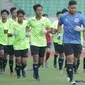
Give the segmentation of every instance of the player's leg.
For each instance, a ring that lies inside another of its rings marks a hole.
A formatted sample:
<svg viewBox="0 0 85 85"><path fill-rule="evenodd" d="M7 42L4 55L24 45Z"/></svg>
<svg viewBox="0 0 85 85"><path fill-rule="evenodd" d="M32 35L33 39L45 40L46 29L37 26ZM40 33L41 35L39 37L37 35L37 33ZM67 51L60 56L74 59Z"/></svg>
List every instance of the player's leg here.
<svg viewBox="0 0 85 85"><path fill-rule="evenodd" d="M39 68L42 64L43 66L44 60L44 58L46 47L39 47L39 59L38 66Z"/></svg>
<svg viewBox="0 0 85 85"><path fill-rule="evenodd" d="M25 77L26 77L26 74L25 69L27 65L28 52L28 49L24 49L23 51L22 49L22 66L21 71L22 69L22 76Z"/></svg>
<svg viewBox="0 0 85 85"><path fill-rule="evenodd" d="M47 46L46 53L45 64L46 69L48 66L47 62L50 56L51 50L51 43L48 43Z"/></svg>
<svg viewBox="0 0 85 85"><path fill-rule="evenodd" d="M80 56L77 61L77 70L78 70L80 63Z"/></svg>
<svg viewBox="0 0 85 85"><path fill-rule="evenodd" d="M9 45L8 48L9 53L8 51L9 57L9 62L10 74L12 77L14 75L14 71L13 67L14 63L14 52L13 45Z"/></svg>
<svg viewBox="0 0 85 85"><path fill-rule="evenodd" d="M0 73L4 72L3 71L3 65L4 59L3 61L4 55L4 46L0 44Z"/></svg>
<svg viewBox="0 0 85 85"><path fill-rule="evenodd" d="M65 63L64 68L68 67L67 66L67 61L65 57Z"/></svg>
<svg viewBox="0 0 85 85"><path fill-rule="evenodd" d="M72 44L64 44L64 47L65 55L67 59L67 65L66 72L67 70L67 75L69 79L68 81L72 83L73 84L75 84L75 82L73 78L73 67L74 55L74 48Z"/></svg>
<svg viewBox="0 0 85 85"><path fill-rule="evenodd" d="M17 77L19 80L21 76L20 71L22 66L21 61L21 50L14 50L15 54L15 58L16 56L15 60L16 58L15 67L15 68L17 76Z"/></svg>
<svg viewBox="0 0 85 85"><path fill-rule="evenodd" d="M75 55L74 62L74 73L77 73L77 67L78 59L80 59L80 56L82 48L81 44L78 44L74 46L74 57Z"/></svg>
<svg viewBox="0 0 85 85"><path fill-rule="evenodd" d="M83 59L83 68L85 74L85 56Z"/></svg>
<svg viewBox="0 0 85 85"><path fill-rule="evenodd" d="M7 63L8 51L8 47L6 46L8 45L4 46L4 53L3 64L3 70L5 73L5 70Z"/></svg>
<svg viewBox="0 0 85 85"><path fill-rule="evenodd" d="M58 62L59 66L59 70L62 70L64 61L64 54L63 45L58 45L58 47L57 48L59 49L57 49L59 54Z"/></svg>
<svg viewBox="0 0 85 85"><path fill-rule="evenodd" d="M58 56L57 47L57 43L54 43L55 54L54 55L54 63L53 64L54 68L57 68L57 60Z"/></svg>
<svg viewBox="0 0 85 85"><path fill-rule="evenodd" d="M64 55L65 54L61 53L60 52L58 60L59 66L59 70L62 70L63 68L64 59Z"/></svg>
<svg viewBox="0 0 85 85"><path fill-rule="evenodd" d="M39 55L39 47L31 45L31 54L33 57L33 72L34 70L33 76L36 80L40 80L39 77L38 67Z"/></svg>

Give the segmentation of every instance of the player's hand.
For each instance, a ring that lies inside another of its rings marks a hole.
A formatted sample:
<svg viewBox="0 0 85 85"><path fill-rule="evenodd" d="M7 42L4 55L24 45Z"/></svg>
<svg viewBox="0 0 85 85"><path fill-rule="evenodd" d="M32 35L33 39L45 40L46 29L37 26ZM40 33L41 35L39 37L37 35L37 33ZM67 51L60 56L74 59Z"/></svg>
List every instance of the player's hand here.
<svg viewBox="0 0 85 85"><path fill-rule="evenodd" d="M41 33L46 34L47 32L47 30L43 29L42 28Z"/></svg>
<svg viewBox="0 0 85 85"><path fill-rule="evenodd" d="M26 35L26 37L30 37L30 32L27 32Z"/></svg>
<svg viewBox="0 0 85 85"><path fill-rule="evenodd" d="M8 37L12 37L13 36L12 33L8 33Z"/></svg>
<svg viewBox="0 0 85 85"><path fill-rule="evenodd" d="M74 28L74 30L79 32L84 30L83 27L77 26Z"/></svg>
<svg viewBox="0 0 85 85"><path fill-rule="evenodd" d="M8 33L8 29L5 29L4 32L4 34L7 34Z"/></svg>
<svg viewBox="0 0 85 85"><path fill-rule="evenodd" d="M61 33L57 33L57 39L60 40L62 36Z"/></svg>

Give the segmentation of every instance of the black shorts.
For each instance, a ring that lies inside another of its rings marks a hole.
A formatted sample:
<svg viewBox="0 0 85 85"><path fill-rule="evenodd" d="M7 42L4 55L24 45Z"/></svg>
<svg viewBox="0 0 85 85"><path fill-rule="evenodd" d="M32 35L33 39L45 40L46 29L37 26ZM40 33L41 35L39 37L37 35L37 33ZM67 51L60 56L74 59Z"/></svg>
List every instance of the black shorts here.
<svg viewBox="0 0 85 85"><path fill-rule="evenodd" d="M4 50L5 54L14 55L14 50L13 45L6 45L5 47L4 45Z"/></svg>
<svg viewBox="0 0 85 85"><path fill-rule="evenodd" d="M44 47L40 47L31 45L30 49L31 47L31 54L32 56L37 55L39 55L39 57L44 57L46 46Z"/></svg>
<svg viewBox="0 0 85 85"><path fill-rule="evenodd" d="M51 43L47 43L47 48L51 48Z"/></svg>
<svg viewBox="0 0 85 85"><path fill-rule="evenodd" d="M54 43L55 52L62 53L64 52L63 45L57 44L59 43Z"/></svg>
<svg viewBox="0 0 85 85"><path fill-rule="evenodd" d="M64 44L64 51L66 56L73 54L75 55L73 56L78 55L81 53L82 48L81 44Z"/></svg>
<svg viewBox="0 0 85 85"><path fill-rule="evenodd" d="M4 45L0 44L0 50L4 50Z"/></svg>
<svg viewBox="0 0 85 85"><path fill-rule="evenodd" d="M25 50L14 50L15 57L19 57L26 58L28 57L28 49L23 49Z"/></svg>

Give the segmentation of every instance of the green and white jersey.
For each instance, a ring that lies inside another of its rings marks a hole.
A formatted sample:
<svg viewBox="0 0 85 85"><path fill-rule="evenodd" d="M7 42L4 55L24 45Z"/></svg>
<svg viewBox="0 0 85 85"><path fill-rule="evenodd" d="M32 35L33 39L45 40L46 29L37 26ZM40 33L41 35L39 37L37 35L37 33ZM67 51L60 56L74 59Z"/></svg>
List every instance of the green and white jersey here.
<svg viewBox="0 0 85 85"><path fill-rule="evenodd" d="M13 25L13 32L16 33L14 40L14 45L13 43L14 50L23 50L28 48L29 47L28 38L26 36L26 28L27 22L24 20L22 24L19 24L17 21L16 24Z"/></svg>
<svg viewBox="0 0 85 85"><path fill-rule="evenodd" d="M3 24L2 20L0 20L0 44L5 45L7 45L7 34L4 34L4 30L8 30L9 28L9 21L8 20L4 23Z"/></svg>
<svg viewBox="0 0 85 85"><path fill-rule="evenodd" d="M36 17L33 17L29 19L27 23L27 27L31 28L31 33L30 40L30 44L36 46L40 47L47 46L46 37L47 36L40 31L43 29L50 28L51 27L51 23L49 19L44 17L43 17L39 20L36 19Z"/></svg>

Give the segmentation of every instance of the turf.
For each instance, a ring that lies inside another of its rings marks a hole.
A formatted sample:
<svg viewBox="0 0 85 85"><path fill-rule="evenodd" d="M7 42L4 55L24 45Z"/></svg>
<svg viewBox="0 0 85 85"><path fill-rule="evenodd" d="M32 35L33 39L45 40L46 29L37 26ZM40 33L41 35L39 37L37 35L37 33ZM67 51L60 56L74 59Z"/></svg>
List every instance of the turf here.
<svg viewBox="0 0 85 85"><path fill-rule="evenodd" d="M48 68L40 68L40 73L39 71L40 76L40 80L41 78L40 82L39 82L34 79L33 80L32 73L31 71L27 71L27 76L28 77L24 78L22 76L20 80L17 80L16 75L14 77L10 77L9 72L8 66L7 64L6 72L4 74L0 74L0 85L69 85L71 84L67 82L66 79L66 73L64 70L62 74L58 69L59 68L55 69L53 66L53 58L51 57L48 62L49 63ZM81 57L81 64L78 71L79 73L80 74L76 74L75 77L76 80L85 80L85 74L83 72L83 68L82 70L83 66L82 59ZM30 68L28 69L32 68L32 58L29 58L28 60L28 64L27 68ZM85 83L79 82L81 83L77 83L77 85L85 85Z"/></svg>

